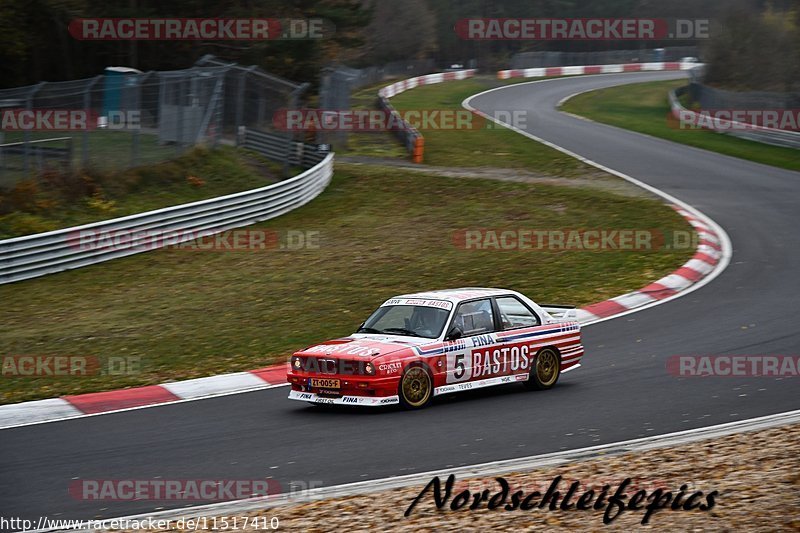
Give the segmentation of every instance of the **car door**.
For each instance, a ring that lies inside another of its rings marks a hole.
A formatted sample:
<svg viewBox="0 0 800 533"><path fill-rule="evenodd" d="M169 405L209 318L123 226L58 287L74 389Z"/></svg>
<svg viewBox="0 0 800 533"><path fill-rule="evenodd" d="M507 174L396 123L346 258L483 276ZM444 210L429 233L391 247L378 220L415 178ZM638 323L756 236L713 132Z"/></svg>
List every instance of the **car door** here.
<svg viewBox="0 0 800 533"><path fill-rule="evenodd" d="M541 318L521 300L513 294L495 297L497 320L499 331L496 335L503 359L507 362L508 374L521 375L527 374L535 356L535 350L531 350L530 345L542 328Z"/></svg>
<svg viewBox="0 0 800 533"><path fill-rule="evenodd" d="M500 375L505 371L499 353L495 353L498 346L496 331L495 309L490 298L483 298L460 303L455 312L450 329L457 326L463 334L460 338L445 342L447 365L446 383L450 384L457 383L459 389L472 388L466 383Z"/></svg>

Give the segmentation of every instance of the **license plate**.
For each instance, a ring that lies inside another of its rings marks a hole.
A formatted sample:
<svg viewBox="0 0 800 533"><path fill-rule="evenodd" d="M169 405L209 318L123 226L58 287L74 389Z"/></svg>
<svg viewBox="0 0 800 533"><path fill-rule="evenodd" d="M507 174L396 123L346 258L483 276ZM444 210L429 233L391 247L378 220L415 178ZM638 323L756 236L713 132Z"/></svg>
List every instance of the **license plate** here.
<svg viewBox="0 0 800 533"><path fill-rule="evenodd" d="M332 389L340 389L340 379L318 378L310 378L309 381L310 386L315 388Z"/></svg>

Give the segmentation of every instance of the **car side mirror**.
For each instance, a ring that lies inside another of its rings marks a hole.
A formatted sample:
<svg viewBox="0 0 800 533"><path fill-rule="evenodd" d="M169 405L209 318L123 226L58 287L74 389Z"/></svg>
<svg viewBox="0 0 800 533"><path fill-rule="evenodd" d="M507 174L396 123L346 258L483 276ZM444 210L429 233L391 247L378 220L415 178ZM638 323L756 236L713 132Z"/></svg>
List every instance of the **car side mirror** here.
<svg viewBox="0 0 800 533"><path fill-rule="evenodd" d="M446 335L446 340L456 340L462 337L463 337L463 331L457 326L453 326L448 332L447 337Z"/></svg>

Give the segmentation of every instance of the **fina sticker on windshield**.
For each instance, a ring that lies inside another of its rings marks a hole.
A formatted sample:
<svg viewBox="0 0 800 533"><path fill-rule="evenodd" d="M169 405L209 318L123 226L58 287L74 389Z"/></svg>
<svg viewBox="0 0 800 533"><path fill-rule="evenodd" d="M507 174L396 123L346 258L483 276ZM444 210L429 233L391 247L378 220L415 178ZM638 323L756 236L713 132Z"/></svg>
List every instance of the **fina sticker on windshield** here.
<svg viewBox="0 0 800 533"><path fill-rule="evenodd" d="M385 302L382 306L406 305L417 306L422 306L439 308L448 310L452 309L452 303L444 300L426 299L417 299L395 298Z"/></svg>

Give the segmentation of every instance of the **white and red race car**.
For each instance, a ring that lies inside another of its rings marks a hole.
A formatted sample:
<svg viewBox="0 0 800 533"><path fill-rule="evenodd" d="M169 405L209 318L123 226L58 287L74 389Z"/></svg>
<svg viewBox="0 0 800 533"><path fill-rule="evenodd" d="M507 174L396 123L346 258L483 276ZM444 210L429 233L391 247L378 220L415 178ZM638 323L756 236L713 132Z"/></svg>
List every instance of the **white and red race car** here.
<svg viewBox="0 0 800 533"><path fill-rule="evenodd" d="M461 288L402 295L386 300L352 335L309 347L293 354L287 378L292 387L288 398L320 404L375 406L398 403L407 408L421 408L429 404L434 396L466 390L521 381L529 389L549 389L555 385L561 373L578 368L584 351L581 341L581 332L574 308L559 306L541 306L519 293L511 290L484 288Z"/></svg>

